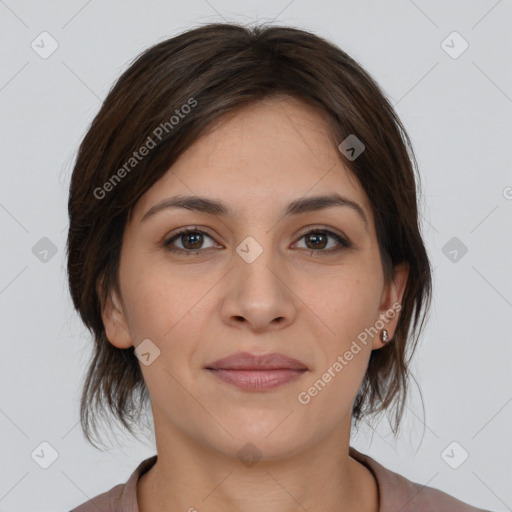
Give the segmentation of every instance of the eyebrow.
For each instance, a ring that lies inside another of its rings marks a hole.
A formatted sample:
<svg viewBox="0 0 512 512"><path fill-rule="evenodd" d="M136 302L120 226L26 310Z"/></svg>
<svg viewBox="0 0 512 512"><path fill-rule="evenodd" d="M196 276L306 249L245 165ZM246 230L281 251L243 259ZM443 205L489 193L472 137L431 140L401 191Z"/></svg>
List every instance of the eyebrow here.
<svg viewBox="0 0 512 512"><path fill-rule="evenodd" d="M142 217L141 222L145 222L150 217L166 209L181 208L206 214L227 217L234 217L235 213L230 207L221 201L211 199L199 196L178 196L165 199L151 207ZM338 194L331 194L302 198L298 199L288 204L283 213L283 216L293 216L308 212L317 211L337 206L341 206L348 207L355 210L368 228L368 222L363 209L358 203L343 196Z"/></svg>

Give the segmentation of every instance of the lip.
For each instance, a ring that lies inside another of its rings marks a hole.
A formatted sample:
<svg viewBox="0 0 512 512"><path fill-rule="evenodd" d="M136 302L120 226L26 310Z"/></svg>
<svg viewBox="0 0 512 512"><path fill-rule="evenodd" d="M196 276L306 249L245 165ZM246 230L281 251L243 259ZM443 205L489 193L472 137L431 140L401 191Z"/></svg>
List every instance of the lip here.
<svg viewBox="0 0 512 512"><path fill-rule="evenodd" d="M279 353L261 354L253 354L246 352L239 352L211 363L205 367L211 374L223 381L248 391L263 391L273 389L299 378L308 371L308 367L298 360Z"/></svg>
<svg viewBox="0 0 512 512"><path fill-rule="evenodd" d="M280 353L254 354L247 352L238 352L207 365L206 369L223 370L278 370L282 369L293 370L308 370L307 366L299 360L286 356Z"/></svg>

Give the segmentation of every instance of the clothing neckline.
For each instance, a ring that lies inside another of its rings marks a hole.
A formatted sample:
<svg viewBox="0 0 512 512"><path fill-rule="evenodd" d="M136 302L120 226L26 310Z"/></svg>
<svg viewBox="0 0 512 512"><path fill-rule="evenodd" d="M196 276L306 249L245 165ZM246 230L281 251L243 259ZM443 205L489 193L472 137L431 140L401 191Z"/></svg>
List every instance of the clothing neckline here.
<svg viewBox="0 0 512 512"><path fill-rule="evenodd" d="M388 511L398 504L393 496L405 497L410 500L414 499L415 494L413 484L409 482L402 476L387 469L370 457L349 446L349 455L368 469L373 475L377 484L379 501L379 505L378 512ZM144 460L139 464L127 481L122 494L122 501L129 507L130 512L139 512L137 500L137 484L141 476L151 469L158 459L158 453Z"/></svg>

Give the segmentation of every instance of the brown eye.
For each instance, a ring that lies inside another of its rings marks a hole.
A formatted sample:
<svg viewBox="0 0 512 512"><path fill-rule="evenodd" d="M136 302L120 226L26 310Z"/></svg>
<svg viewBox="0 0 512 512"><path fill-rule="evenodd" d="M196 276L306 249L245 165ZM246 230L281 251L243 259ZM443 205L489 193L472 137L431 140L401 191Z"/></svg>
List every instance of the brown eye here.
<svg viewBox="0 0 512 512"><path fill-rule="evenodd" d="M178 252L187 255L191 255L196 254L214 246L214 243L208 247L202 247L205 242L205 238L213 241L212 237L200 230L196 229L185 229L176 234L172 237L164 242L163 244L166 249L172 252ZM181 247L174 246L175 242L181 243Z"/></svg>
<svg viewBox="0 0 512 512"><path fill-rule="evenodd" d="M185 249L199 249L203 243L203 234L199 233L186 233L188 234L180 235L180 239Z"/></svg>
<svg viewBox="0 0 512 512"><path fill-rule="evenodd" d="M324 249L327 245L329 236L324 233L320 233L316 232L317 233L312 233L305 236L306 241L306 245L308 245L308 248L315 250L316 249Z"/></svg>
<svg viewBox="0 0 512 512"><path fill-rule="evenodd" d="M351 243L339 235L328 230L316 229L309 231L301 236L300 240L304 239L306 246L305 248L318 253L324 252L328 253L335 252L351 247ZM329 239L333 239L334 243L329 247Z"/></svg>

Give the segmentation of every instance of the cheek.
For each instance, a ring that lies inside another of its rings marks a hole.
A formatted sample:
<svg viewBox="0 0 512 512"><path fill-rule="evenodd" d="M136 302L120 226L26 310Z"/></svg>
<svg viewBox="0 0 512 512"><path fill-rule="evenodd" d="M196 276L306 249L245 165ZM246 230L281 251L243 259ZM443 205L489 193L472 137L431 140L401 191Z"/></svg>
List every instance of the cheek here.
<svg viewBox="0 0 512 512"><path fill-rule="evenodd" d="M308 299L304 302L317 315L321 329L331 341L328 345L333 345L332 340L336 340L334 345L337 350L341 349L367 327L371 326L377 320L380 301L381 287L381 277L378 271L369 271L368 267L354 265L340 268L323 279L320 286L318 280L314 286L310 280L304 290L303 295Z"/></svg>
<svg viewBox="0 0 512 512"><path fill-rule="evenodd" d="M135 345L147 337L157 344L167 330L169 330L176 321L175 316L180 312L175 308L167 306L173 303L172 289L161 285L164 284L152 274L147 272L141 272L135 277L124 279L124 294L126 298L126 319Z"/></svg>
<svg viewBox="0 0 512 512"><path fill-rule="evenodd" d="M365 374L371 353L371 344L368 337L364 342L357 338L367 328L373 325L376 319L380 300L380 277L378 272L369 272L351 265L326 279L323 290L317 289L309 295L309 304L322 321L318 323L327 334L318 337L318 348L322 353L314 373L301 391L301 395L297 397L298 407L303 408L306 415L311 418L322 417L326 428L335 426L345 414L351 414L351 408Z"/></svg>
<svg viewBox="0 0 512 512"><path fill-rule="evenodd" d="M197 282L190 285L189 281L178 277L163 269L154 266L148 270L141 268L125 281L124 293L127 297L126 304L127 308L126 317L133 342L135 347L145 339L149 339L159 349L159 354L152 364L147 366L141 364L141 369L150 392L157 401L164 389L166 395L172 395L175 402L180 403L182 392L171 375L184 384L188 378L187 369L196 350L202 327L200 321L200 316L206 314L201 312L208 306L207 299L200 300L212 285L203 278L197 277Z"/></svg>
<svg viewBox="0 0 512 512"><path fill-rule="evenodd" d="M178 273L170 270L169 265L164 264L142 265L126 265L126 271L121 277L123 284L123 296L126 296L126 317L135 346L144 339L149 338L162 350L167 350L172 344L173 350L178 350L185 340L191 340L195 338L194 331L201 329L201 320L210 317L207 310L211 307L210 300L212 295L208 293L218 280L218 277L200 272L193 274Z"/></svg>

